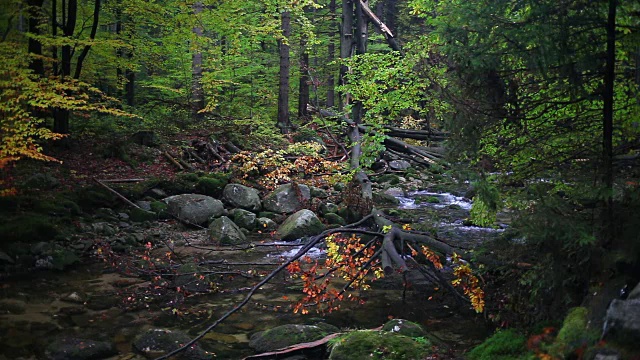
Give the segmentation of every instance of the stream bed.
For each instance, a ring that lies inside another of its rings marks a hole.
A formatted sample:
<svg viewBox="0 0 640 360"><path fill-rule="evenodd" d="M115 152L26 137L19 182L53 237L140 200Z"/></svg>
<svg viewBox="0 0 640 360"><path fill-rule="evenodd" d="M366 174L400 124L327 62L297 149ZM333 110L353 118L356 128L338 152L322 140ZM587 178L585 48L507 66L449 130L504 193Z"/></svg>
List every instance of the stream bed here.
<svg viewBox="0 0 640 360"><path fill-rule="evenodd" d="M145 359L131 346L137 335L154 328L181 330L193 337L245 298L249 288L279 264L282 259L295 253L298 249L287 244L262 242L256 237L254 242L256 246L249 250L215 249L201 249L189 246L180 248L182 259L197 258L206 253L206 259L232 264L246 263L251 265L228 266L227 270L209 276L208 281L216 284L217 290L206 293L171 291L155 287L149 278L126 275L115 270L118 264L89 261L63 272L39 271L4 280L0 286L0 359L43 359L48 345L55 338L70 337L108 342L115 345L117 352L111 359ZM392 318L404 318L421 324L430 334L448 347L452 358L486 338L490 333L482 317L458 306L452 297L428 284L410 283L403 287L401 276L391 276L375 282L371 290L359 294L365 303L345 301L339 311L328 314L293 314L291 303L302 296L300 286L290 281L283 274L277 276L254 295L247 305L206 335L199 343L202 348L213 353L217 359L240 359L255 353L248 345L251 334L283 324L312 324L322 321L344 329L376 328ZM485 238L497 235L502 229L487 229L465 226L461 219L468 215L471 204L468 200L445 193L431 193L423 191L410 193L400 198L400 209L425 213L417 221L432 221L439 234L456 239L464 245L472 246ZM184 237L185 229L179 224L161 224L178 238ZM207 237L204 230L188 230L186 235L194 239ZM439 203L415 202L421 196L440 198ZM433 221L428 211L436 211L443 216ZM152 254L159 257L167 250L159 246ZM323 251L317 248L312 255L322 257Z"/></svg>

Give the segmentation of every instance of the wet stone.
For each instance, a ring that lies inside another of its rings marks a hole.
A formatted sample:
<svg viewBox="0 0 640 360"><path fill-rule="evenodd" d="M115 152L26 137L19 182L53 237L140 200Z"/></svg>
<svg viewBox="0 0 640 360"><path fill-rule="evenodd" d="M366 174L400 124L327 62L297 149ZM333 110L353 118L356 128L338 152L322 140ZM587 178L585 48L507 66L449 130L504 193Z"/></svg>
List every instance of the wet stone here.
<svg viewBox="0 0 640 360"><path fill-rule="evenodd" d="M47 359L54 360L78 360L101 359L117 354L114 345L108 342L77 338L63 338L53 341L46 349L45 354Z"/></svg>

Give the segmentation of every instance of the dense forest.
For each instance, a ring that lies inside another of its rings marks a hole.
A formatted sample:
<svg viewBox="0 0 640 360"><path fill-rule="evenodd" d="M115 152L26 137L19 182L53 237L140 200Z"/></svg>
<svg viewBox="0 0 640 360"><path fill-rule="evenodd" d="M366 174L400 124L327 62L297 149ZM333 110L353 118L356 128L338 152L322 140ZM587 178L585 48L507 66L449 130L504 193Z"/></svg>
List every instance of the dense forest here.
<svg viewBox="0 0 640 360"><path fill-rule="evenodd" d="M637 359L640 336L640 55L640 1L544 0L305 0L301 1L173 0L1 0L0 27L0 270L0 358L95 359L170 358L331 359Z"/></svg>

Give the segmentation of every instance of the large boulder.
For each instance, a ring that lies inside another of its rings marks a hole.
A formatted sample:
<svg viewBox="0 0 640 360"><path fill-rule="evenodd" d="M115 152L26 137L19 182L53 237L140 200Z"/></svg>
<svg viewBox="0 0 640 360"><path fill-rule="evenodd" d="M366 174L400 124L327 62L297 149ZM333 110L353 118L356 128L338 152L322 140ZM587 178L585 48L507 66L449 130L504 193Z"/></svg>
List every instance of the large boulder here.
<svg viewBox="0 0 640 360"><path fill-rule="evenodd" d="M307 209L303 209L288 217L279 227L276 232L276 236L285 241L292 241L303 237L316 235L320 233L324 230L324 226L315 213Z"/></svg>
<svg viewBox="0 0 640 360"><path fill-rule="evenodd" d="M239 227L230 219L225 216L215 219L209 226L208 230L209 240L213 243L219 245L237 245L246 243L246 237Z"/></svg>
<svg viewBox="0 0 640 360"><path fill-rule="evenodd" d="M223 191L223 199L233 207L240 208L255 212L261 210L261 203L258 190L256 189L238 184L227 184Z"/></svg>
<svg viewBox="0 0 640 360"><path fill-rule="evenodd" d="M155 358L166 354L180 347L190 341L191 337L184 332L162 329L151 329L136 338L133 343L134 349L149 358ZM210 359L213 357L196 344L178 355L178 359L188 359L199 360Z"/></svg>
<svg viewBox="0 0 640 360"><path fill-rule="evenodd" d="M605 328L604 330L608 337L613 335L617 340L621 340L625 342L633 342L637 343L640 339L640 299L630 299L624 300L614 299L611 303L607 311L605 318Z"/></svg>
<svg viewBox="0 0 640 360"><path fill-rule="evenodd" d="M210 217L216 217L222 215L224 211L224 207L221 201L205 195L197 194L182 194L168 197L163 200L167 205L167 212L172 215L183 221L194 224L203 224L207 222Z"/></svg>
<svg viewBox="0 0 640 360"><path fill-rule="evenodd" d="M293 184L289 184L281 185L263 199L264 208L269 211L276 213L283 213L290 214L304 207L311 197L311 191L308 186L299 184Z"/></svg>
<svg viewBox="0 0 640 360"><path fill-rule="evenodd" d="M321 339L330 334L338 332L340 329L328 324L306 325L288 324L270 329L266 331L256 333L250 338L249 346L259 352L265 352L272 351L296 344L305 342L309 342Z"/></svg>

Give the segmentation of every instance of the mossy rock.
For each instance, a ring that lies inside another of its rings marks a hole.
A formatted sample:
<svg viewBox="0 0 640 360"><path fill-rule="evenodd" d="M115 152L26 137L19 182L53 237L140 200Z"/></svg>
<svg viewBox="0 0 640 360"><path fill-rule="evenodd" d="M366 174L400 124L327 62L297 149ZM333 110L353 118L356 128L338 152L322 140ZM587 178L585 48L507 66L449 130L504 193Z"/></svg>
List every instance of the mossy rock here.
<svg viewBox="0 0 640 360"><path fill-rule="evenodd" d="M425 337L426 333L422 326L414 322L402 319L392 319L385 324L381 330L391 332L397 333L401 335L412 337Z"/></svg>
<svg viewBox="0 0 640 360"><path fill-rule="evenodd" d="M367 331L355 331L338 338L334 343L329 358L331 360L354 360L377 359L393 360L408 359L422 359L427 357L431 351L431 347L429 341L417 341L410 337L389 332Z"/></svg>
<svg viewBox="0 0 640 360"><path fill-rule="evenodd" d="M396 185L400 183L400 177L394 174L385 174L380 176L376 179L376 182L380 184L384 183L388 183L390 185Z"/></svg>
<svg viewBox="0 0 640 360"><path fill-rule="evenodd" d="M80 262L80 258L72 251L67 249L60 248L53 251L51 263L54 269L58 270L62 270L70 266Z"/></svg>
<svg viewBox="0 0 640 360"><path fill-rule="evenodd" d="M82 210L78 204L71 200L61 197L49 199L43 199L35 203L33 207L34 211L54 216L76 216L81 214Z"/></svg>
<svg viewBox="0 0 640 360"><path fill-rule="evenodd" d="M89 186L91 187L86 187L79 190L76 195L76 203L85 211L97 208L105 207L110 208L116 206L118 201L114 195L105 189L98 187Z"/></svg>
<svg viewBox="0 0 640 360"><path fill-rule="evenodd" d="M170 217L169 213L167 212L168 206L167 204L161 201L152 201L150 204L150 210L158 215L159 218L166 219Z"/></svg>
<svg viewBox="0 0 640 360"><path fill-rule="evenodd" d="M496 332L495 334L473 349L467 355L467 359L472 360L501 360L524 359L535 359L534 354L528 351L526 347L526 339L524 335L519 334L513 330L509 329Z"/></svg>
<svg viewBox="0 0 640 360"><path fill-rule="evenodd" d="M588 310L584 307L578 307L570 309L565 318L562 327L559 331L554 343L551 347L550 353L562 357L568 355L577 349L595 343L599 337L599 332L589 328Z"/></svg>
<svg viewBox="0 0 640 360"><path fill-rule="evenodd" d="M392 205L396 206L400 204L400 201L395 197L391 195L385 193L375 192L377 193L373 193L373 200L375 204L386 205Z"/></svg>
<svg viewBox="0 0 640 360"><path fill-rule="evenodd" d="M330 334L338 332L338 328L327 324L321 325L309 325L287 324L254 334L250 339L249 346L259 352L265 352L280 349L292 345L300 343L309 342L321 339Z"/></svg>
<svg viewBox="0 0 640 360"><path fill-rule="evenodd" d="M195 188L196 192L202 194L214 197L220 197L224 188L228 183L230 178L230 175L226 173L212 173L198 179Z"/></svg>
<svg viewBox="0 0 640 360"><path fill-rule="evenodd" d="M0 224L0 238L5 242L11 242L22 241L30 243L45 241L49 241L57 237L60 233L59 227L53 223L53 219L38 213L26 213L7 219L6 223Z"/></svg>
<svg viewBox="0 0 640 360"><path fill-rule="evenodd" d="M439 197L435 196L417 196L415 200L416 204L425 203L437 204L441 203L441 199Z"/></svg>
<svg viewBox="0 0 640 360"><path fill-rule="evenodd" d="M131 221L136 222L155 221L158 217L158 215L154 212L146 211L139 208L133 208L130 212L130 217Z"/></svg>
<svg viewBox="0 0 640 360"><path fill-rule="evenodd" d="M322 217L331 225L346 225L346 223L345 219L338 215L334 213L327 213Z"/></svg>

